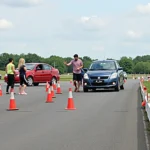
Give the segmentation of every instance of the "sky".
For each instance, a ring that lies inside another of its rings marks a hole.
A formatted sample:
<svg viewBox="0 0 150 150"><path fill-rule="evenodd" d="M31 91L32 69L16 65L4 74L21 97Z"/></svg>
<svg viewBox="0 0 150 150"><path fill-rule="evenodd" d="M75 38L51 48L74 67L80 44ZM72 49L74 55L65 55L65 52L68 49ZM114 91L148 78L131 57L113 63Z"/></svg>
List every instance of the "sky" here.
<svg viewBox="0 0 150 150"><path fill-rule="evenodd" d="M150 1L146 0L128 0L124 1L116 0L55 0L0 0L0 53L6 52L9 53L20 54L35 53L43 57L48 57L52 55L55 55L63 57L73 57L73 55L77 53L80 57L88 56L94 59L105 59L107 58L120 59L120 57L125 56L134 58L138 55L145 55L150 54Z"/></svg>

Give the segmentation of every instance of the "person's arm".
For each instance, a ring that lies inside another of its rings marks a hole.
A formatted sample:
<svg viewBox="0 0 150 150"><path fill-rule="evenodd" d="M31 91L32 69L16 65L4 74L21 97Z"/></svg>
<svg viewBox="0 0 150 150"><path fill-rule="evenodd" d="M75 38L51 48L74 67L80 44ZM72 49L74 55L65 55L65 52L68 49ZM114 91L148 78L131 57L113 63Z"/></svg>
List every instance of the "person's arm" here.
<svg viewBox="0 0 150 150"><path fill-rule="evenodd" d="M24 67L23 67L26 73L27 69L24 65Z"/></svg>
<svg viewBox="0 0 150 150"><path fill-rule="evenodd" d="M63 63L67 66L70 66L72 63L72 61L68 62L70 63L65 62Z"/></svg>
<svg viewBox="0 0 150 150"><path fill-rule="evenodd" d="M15 67L14 64L11 68L14 73L15 73Z"/></svg>
<svg viewBox="0 0 150 150"><path fill-rule="evenodd" d="M80 65L82 65L77 69L79 70L83 68L83 62L81 61Z"/></svg>

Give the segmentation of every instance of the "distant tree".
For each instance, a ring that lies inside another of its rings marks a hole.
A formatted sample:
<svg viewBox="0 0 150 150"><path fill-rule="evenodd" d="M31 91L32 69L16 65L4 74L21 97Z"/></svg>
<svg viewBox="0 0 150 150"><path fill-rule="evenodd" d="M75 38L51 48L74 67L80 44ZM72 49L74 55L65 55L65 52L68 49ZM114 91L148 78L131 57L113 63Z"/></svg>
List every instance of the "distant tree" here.
<svg viewBox="0 0 150 150"><path fill-rule="evenodd" d="M120 66L123 67L123 70L128 73L132 73L133 71L133 63L132 58L124 57L122 57L119 62Z"/></svg>

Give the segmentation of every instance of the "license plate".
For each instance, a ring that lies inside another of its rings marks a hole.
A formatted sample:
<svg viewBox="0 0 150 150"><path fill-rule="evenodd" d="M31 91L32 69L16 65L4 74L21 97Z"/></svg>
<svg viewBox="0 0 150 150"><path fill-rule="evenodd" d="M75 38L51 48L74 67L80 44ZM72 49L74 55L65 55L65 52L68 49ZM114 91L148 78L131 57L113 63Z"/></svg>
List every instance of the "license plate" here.
<svg viewBox="0 0 150 150"><path fill-rule="evenodd" d="M96 80L96 83L103 83L103 80Z"/></svg>

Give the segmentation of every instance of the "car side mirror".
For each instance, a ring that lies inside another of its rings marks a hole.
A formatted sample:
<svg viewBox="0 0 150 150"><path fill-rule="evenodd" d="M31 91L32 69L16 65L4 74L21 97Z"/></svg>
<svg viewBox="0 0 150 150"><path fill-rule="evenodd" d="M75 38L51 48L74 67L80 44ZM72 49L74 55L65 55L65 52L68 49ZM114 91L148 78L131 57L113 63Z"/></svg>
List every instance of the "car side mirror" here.
<svg viewBox="0 0 150 150"><path fill-rule="evenodd" d="M87 72L89 70L87 68L83 68L84 72Z"/></svg>
<svg viewBox="0 0 150 150"><path fill-rule="evenodd" d="M118 70L123 70L123 67L119 67Z"/></svg>

